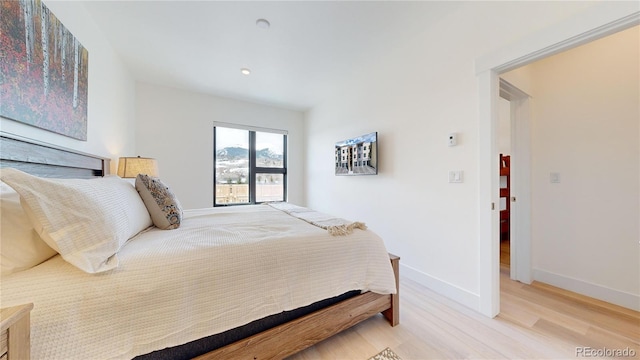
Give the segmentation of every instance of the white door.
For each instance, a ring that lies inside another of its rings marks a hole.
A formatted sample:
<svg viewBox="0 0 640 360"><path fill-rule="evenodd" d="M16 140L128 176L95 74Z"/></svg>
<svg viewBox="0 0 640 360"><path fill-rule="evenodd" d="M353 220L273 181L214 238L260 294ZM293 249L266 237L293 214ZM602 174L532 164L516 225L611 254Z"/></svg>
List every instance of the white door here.
<svg viewBox="0 0 640 360"><path fill-rule="evenodd" d="M503 79L500 79L500 97L510 101L510 136L511 164L510 171L511 187L510 207L511 211L510 218L510 278L527 284L531 283L531 222L530 155L530 96Z"/></svg>

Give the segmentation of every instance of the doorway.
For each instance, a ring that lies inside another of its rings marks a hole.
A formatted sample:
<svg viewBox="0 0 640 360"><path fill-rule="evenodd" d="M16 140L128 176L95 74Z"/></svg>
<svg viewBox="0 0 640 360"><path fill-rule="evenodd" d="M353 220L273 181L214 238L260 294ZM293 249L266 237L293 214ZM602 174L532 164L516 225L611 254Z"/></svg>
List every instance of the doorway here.
<svg viewBox="0 0 640 360"><path fill-rule="evenodd" d="M543 58L581 45L631 27L640 24L640 14L635 7L622 6L614 9L601 3L590 8L581 16L568 19L520 43L491 53L476 59L476 71L479 89L479 126L478 159L479 163L478 184L480 190L478 199L479 207L479 262L478 266L479 278L479 294L478 311L493 318L500 312L499 228L499 212L495 211L499 196L499 162L496 149L496 130L498 97L500 87L499 74L509 71ZM513 227L514 238L519 238L520 231ZM516 251L517 263L521 258L520 253ZM514 224L520 229L523 224ZM512 164L517 165L515 157ZM514 185L520 183L514 179Z"/></svg>
<svg viewBox="0 0 640 360"><path fill-rule="evenodd" d="M499 79L499 92L501 104L506 108L499 112L499 124L497 128L498 151L500 155L500 176L498 176L500 189L499 220L500 233L501 265L505 265L509 268L510 278L527 284L531 284L531 229L530 225L531 213L531 196L530 179L531 175L530 112L530 104L531 96L502 78ZM508 117L501 120L502 115ZM508 254L501 253L508 250Z"/></svg>

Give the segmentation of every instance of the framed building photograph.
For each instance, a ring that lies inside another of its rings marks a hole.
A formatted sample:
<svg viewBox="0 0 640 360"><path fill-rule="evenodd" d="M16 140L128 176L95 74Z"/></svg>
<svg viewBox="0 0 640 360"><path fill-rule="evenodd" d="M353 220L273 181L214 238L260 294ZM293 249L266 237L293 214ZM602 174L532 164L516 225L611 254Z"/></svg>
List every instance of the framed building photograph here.
<svg viewBox="0 0 640 360"><path fill-rule="evenodd" d="M369 134L364 135L338 142L335 145L335 175L375 175L378 173L377 140L377 131Z"/></svg>

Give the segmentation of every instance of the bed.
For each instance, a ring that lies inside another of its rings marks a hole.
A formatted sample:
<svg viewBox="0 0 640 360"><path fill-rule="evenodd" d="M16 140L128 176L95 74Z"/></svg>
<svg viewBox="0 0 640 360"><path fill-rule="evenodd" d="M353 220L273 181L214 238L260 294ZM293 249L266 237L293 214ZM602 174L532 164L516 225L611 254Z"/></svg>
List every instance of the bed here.
<svg viewBox="0 0 640 360"><path fill-rule="evenodd" d="M291 214L297 211L317 215L309 209L285 206L254 205L224 208L185 210L180 228L165 231L149 225L125 241L117 250L117 266L110 260L100 266L112 266L91 274L81 270L66 258L56 255L34 267L3 275L0 296L3 308L33 303L31 318L31 356L35 358L211 358L248 358L255 359L284 358L381 312L394 327L399 321L398 274L398 257L388 255L380 238L368 230L354 230L350 235L332 236L325 230ZM99 178L108 174L109 159L59 148L6 134L0 134L1 168L13 168L42 177L67 178Z"/></svg>

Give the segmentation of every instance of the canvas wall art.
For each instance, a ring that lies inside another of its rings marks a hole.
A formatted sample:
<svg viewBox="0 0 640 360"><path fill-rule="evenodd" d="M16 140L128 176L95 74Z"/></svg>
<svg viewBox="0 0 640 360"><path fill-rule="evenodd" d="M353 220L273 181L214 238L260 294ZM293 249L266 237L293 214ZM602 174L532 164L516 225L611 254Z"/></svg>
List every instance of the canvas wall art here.
<svg viewBox="0 0 640 360"><path fill-rule="evenodd" d="M0 23L0 45L2 49L2 58L0 62L0 116L81 140L87 141L88 64L88 52L82 45L44 4L39 0L0 0L2 19Z"/></svg>

